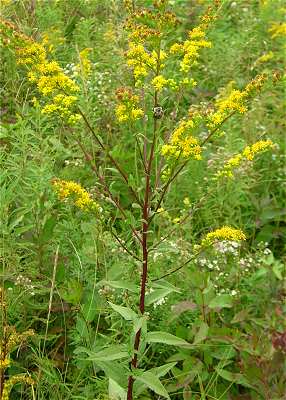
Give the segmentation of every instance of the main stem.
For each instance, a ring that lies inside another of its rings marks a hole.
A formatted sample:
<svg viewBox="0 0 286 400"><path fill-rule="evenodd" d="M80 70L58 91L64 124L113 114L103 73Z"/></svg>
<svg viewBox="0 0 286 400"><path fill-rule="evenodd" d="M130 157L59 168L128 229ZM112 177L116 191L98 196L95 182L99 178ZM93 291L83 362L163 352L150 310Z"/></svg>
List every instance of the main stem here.
<svg viewBox="0 0 286 400"><path fill-rule="evenodd" d="M154 131L152 145L151 147L149 160L146 173L145 186L145 193L143 206L142 211L142 245L142 270L141 283L140 298L139 309L141 314L143 315L145 310L145 301L146 287L148 271L148 243L149 217L149 210L150 188L150 178L155 145L156 134L157 126L157 121L158 120L154 119ZM131 365L132 369L136 369L138 361L138 352L140 343L141 333L141 329L139 329L136 334L134 344L134 353L133 357L131 361ZM132 400L133 396L133 389L134 379L132 375L130 375L128 381L128 385L127 400Z"/></svg>
<svg viewBox="0 0 286 400"><path fill-rule="evenodd" d="M145 310L145 301L146 287L148 272L148 255L149 251L148 246L148 233L151 220L149 216L150 204L151 178L152 165L154 154L158 124L158 121L154 113L153 137L147 167L145 170L145 192L144 201L142 207L142 239L141 243L142 253L142 270L141 281L140 298L139 309L141 314L143 315ZM136 332L134 344L134 353L131 362L131 369L136 369L138 362L138 352L140 344L141 332L141 328ZM128 381L127 400L133 400L133 389L134 379L132 375L129 375ZM159 43L156 73L158 77L160 69L160 51L161 43ZM155 89L154 98L154 110L158 105L158 91Z"/></svg>

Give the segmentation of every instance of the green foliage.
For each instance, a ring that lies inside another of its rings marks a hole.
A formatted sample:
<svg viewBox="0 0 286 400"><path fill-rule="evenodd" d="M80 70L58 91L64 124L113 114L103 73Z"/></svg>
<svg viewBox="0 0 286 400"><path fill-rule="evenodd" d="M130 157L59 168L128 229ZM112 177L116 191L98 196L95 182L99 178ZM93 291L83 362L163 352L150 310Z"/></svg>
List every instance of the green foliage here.
<svg viewBox="0 0 286 400"><path fill-rule="evenodd" d="M143 315L138 308L141 294L141 255L136 237L142 223L141 204L129 194L132 187L141 200L144 196L145 184L140 168L142 155L139 151L151 143L153 118L151 91L141 90L140 97L146 96L146 116L142 124L138 121L120 126L115 115L117 89L123 86L134 87L134 80L125 62L127 35L123 27L127 12L121 1L3 1L3 18L17 23L17 29L40 42L47 35L52 54L68 75L77 81L81 89L78 100L96 134L110 150L105 153L83 125L71 129L58 120L49 118L31 103L38 90L26 80L26 71L17 65L12 47L3 42L1 73L0 189L1 261L1 285L5 290L9 325L23 333L32 327L36 336L11 353L11 366L6 370L7 378L28 372L35 385L16 384L11 391L11 399L126 400L128 377L134 380L133 399L144 400L161 398L190 400L265 399L282 400L285 395L286 376L285 317L286 270L285 263L285 143L284 138L283 37L272 38L269 29L274 22L282 23L285 12L283 1L224 1L217 11L218 19L211 27L208 34L214 46L201 54L199 63L189 75L199 83L195 88L187 87L179 94L163 91L161 95L164 112L158 147L155 151L155 166L164 171L160 158L160 147L181 118L197 110L212 111L214 98L233 80L242 89L256 74L265 73L270 76L262 90L254 99L247 114L235 115L226 122L221 132L206 145L203 161L191 160L170 188L149 230L149 270ZM101 215L92 215L58 199L51 188L54 177L79 182L104 206ZM246 145L268 137L276 144L270 152L260 157L253 166L244 165L234 180L217 181L214 175L231 156L240 152ZM186 31L198 25L199 18L214 1L169 0L170 8L181 21L168 32L168 43L184 40ZM235 242L223 241L196 254L193 248L206 233L223 225L241 226L247 234L247 241L239 246ZM81 51L91 47L89 55L92 67L91 76L74 75ZM100 176L104 176L112 198L108 197L78 146L79 140L94 160ZM128 176L128 189L109 156L117 160ZM136 6L153 7L153 1L135 1ZM124 217L114 205L114 201L120 201L126 211ZM264 62L258 61L261 56L270 52L274 55ZM139 332L141 336L138 349L134 351L134 341ZM129 364L136 353L139 360L136 368ZM206 138L206 126L198 134ZM174 66L168 73L179 76ZM158 175L158 186L164 183L162 176ZM161 197L159 191L153 194L156 201Z"/></svg>

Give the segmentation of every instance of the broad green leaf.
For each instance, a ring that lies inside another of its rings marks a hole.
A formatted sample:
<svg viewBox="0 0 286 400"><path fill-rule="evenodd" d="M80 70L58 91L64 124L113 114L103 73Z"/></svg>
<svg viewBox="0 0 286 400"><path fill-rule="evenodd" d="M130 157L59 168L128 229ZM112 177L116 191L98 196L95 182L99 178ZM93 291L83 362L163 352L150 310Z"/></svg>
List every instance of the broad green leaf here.
<svg viewBox="0 0 286 400"><path fill-rule="evenodd" d="M125 289L135 293L139 291L139 290L138 286L131 282L118 280L119 281L106 281L104 280L99 282L99 285L103 286L104 285L112 287L116 289Z"/></svg>
<svg viewBox="0 0 286 400"><path fill-rule="evenodd" d="M149 372L153 373L157 378L163 377L164 376L173 368L174 368L177 363L178 362L173 362L161 366L150 369ZM134 385L134 393L138 396L143 393L146 389L146 384L141 383L143 382L136 381Z"/></svg>
<svg viewBox="0 0 286 400"><path fill-rule="evenodd" d="M203 321L202 321L200 325L199 329L195 336L193 344L197 344L205 340L207 336L209 328L208 324Z"/></svg>
<svg viewBox="0 0 286 400"><path fill-rule="evenodd" d="M87 303L83 304L81 311L84 318L87 322L92 322L94 319L96 315L96 311L97 311L95 300L92 296L92 293L90 293L90 298L87 300L89 300Z"/></svg>
<svg viewBox="0 0 286 400"><path fill-rule="evenodd" d="M165 364L159 367L157 367L150 369L150 373L151 372L158 377L162 377L166 375L177 363L178 362L174 362L166 364Z"/></svg>
<svg viewBox="0 0 286 400"><path fill-rule="evenodd" d="M18 227L17 227L13 230L15 234L19 236L20 235L21 235L26 232L34 228L34 224L29 224L24 226Z"/></svg>
<svg viewBox="0 0 286 400"><path fill-rule="evenodd" d="M140 376L136 376L136 380L137 380L145 384L149 388L157 394L166 398L170 400L168 393L160 381L158 377L151 372L150 371L146 371Z"/></svg>
<svg viewBox="0 0 286 400"><path fill-rule="evenodd" d="M228 360L236 356L237 353L235 349L231 345L227 345L223 346L223 345L221 346L217 346L217 348L212 351L211 352L211 356L217 359L224 360Z"/></svg>
<svg viewBox="0 0 286 400"><path fill-rule="evenodd" d="M169 294L173 292L181 292L176 287L168 282L162 281L161 282L154 284L151 288L151 289L150 293L146 295L145 302L146 306L148 306L161 299Z"/></svg>
<svg viewBox="0 0 286 400"><path fill-rule="evenodd" d="M154 332L148 332L146 336L146 339L147 343L161 343L169 345L188 347L191 345L186 341L185 340L166 332L160 331L156 331Z"/></svg>
<svg viewBox="0 0 286 400"><path fill-rule="evenodd" d="M108 387L109 393L109 399L112 400L126 400L127 394L125 390L114 380L111 378L109 378L109 389Z"/></svg>
<svg viewBox="0 0 286 400"><path fill-rule="evenodd" d="M43 242L47 242L52 238L54 229L56 225L57 221L55 217L50 217L45 223L42 231L40 237L40 241Z"/></svg>
<svg viewBox="0 0 286 400"><path fill-rule="evenodd" d="M114 304L110 302L108 302L109 304L114 310L115 311L121 315L124 319L129 321L134 320L138 317L136 313L132 310L130 308L117 305Z"/></svg>
<svg viewBox="0 0 286 400"><path fill-rule="evenodd" d="M238 323L244 321L248 318L248 311L246 310L242 310L236 314L231 321L231 323Z"/></svg>
<svg viewBox="0 0 286 400"><path fill-rule="evenodd" d="M147 320L147 317L145 316L141 316L143 317L137 317L137 318L133 320L133 331L135 334L142 328L144 324L146 324ZM146 326L148 325L144 325Z"/></svg>
<svg viewBox="0 0 286 400"><path fill-rule="evenodd" d="M110 378L116 382L122 387L126 384L130 372L128 368L127 367L127 362L123 363L120 361L112 360L114 361L96 361L96 365L103 370L106 376L106 377Z"/></svg>
<svg viewBox="0 0 286 400"><path fill-rule="evenodd" d="M285 267L281 264L283 263L275 262L273 267L272 268L273 272L277 278L277 279L281 280L283 279L282 272L284 268Z"/></svg>
<svg viewBox="0 0 286 400"><path fill-rule="evenodd" d="M152 304L165 297L172 292L172 290L168 288L161 288L153 290L151 293L150 293L146 295L146 297L145 302L146 306L150 306Z"/></svg>
<svg viewBox="0 0 286 400"><path fill-rule="evenodd" d="M231 308L233 304L233 299L231 295L227 294L220 294L222 295L218 295L213 299L211 301L208 305L209 308Z"/></svg>
<svg viewBox="0 0 286 400"><path fill-rule="evenodd" d="M255 389L255 387L250 384L245 376L241 374L237 373L233 373L224 369L216 368L216 370L219 376L228 381L233 382L237 384L241 385L245 387Z"/></svg>
<svg viewBox="0 0 286 400"><path fill-rule="evenodd" d="M129 357L129 353L127 351L125 346L121 345L115 346L115 345L107 348L96 353L97 352L91 351L87 351L88 355L89 355L88 359L92 361L111 361Z"/></svg>
<svg viewBox="0 0 286 400"><path fill-rule="evenodd" d="M68 302L76 305L76 304L80 303L82 296L83 292L83 288L82 283L75 279L71 280L67 282L67 287L60 288L60 294L63 299Z"/></svg>

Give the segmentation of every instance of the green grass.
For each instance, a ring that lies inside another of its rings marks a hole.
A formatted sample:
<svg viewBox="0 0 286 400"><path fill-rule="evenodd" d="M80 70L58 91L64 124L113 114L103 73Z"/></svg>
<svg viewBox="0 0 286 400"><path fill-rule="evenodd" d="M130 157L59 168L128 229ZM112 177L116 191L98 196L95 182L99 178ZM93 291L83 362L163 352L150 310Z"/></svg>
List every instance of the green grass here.
<svg viewBox="0 0 286 400"><path fill-rule="evenodd" d="M222 1L218 18L208 33L213 46L205 50L191 76L199 83L194 89L185 89L174 123L188 114L189 106L211 108L217 93L232 81L241 90L256 74L266 72L269 77L261 92L252 100L247 114L234 116L224 125L223 132L207 145L202 161L191 161L169 191L163 206L169 213L157 216L151 232L153 250L150 256L150 273L147 290L148 322L142 322L144 341L139 350L141 371L175 363L160 379L171 399L212 400L248 399L255 400L282 400L285 393L285 348L279 341L286 330L285 317L285 139L283 68L285 63L283 37L272 38L268 30L273 22L282 22L286 12L283 1ZM40 400L121 399L119 391L127 387L128 361L132 353L134 337L132 322L124 320L110 305L112 303L137 310L140 279L140 264L124 251L111 232L117 232L131 252L138 254L138 247L128 227L128 219L138 225L141 214L109 160L82 125L76 132L105 175L110 189L128 211L125 220L110 202L103 201L105 221L58 200L50 183L55 178L77 181L96 196L100 186L74 139L74 133L59 120L45 117L31 101L38 91L27 81L24 69L16 65L14 50L4 45L2 50L0 159L1 173L0 212L1 238L1 285L5 290L8 309L8 323L20 332L33 328L35 335L12 350L11 355L12 364L6 371L6 378L26 372L34 379L34 385L15 385L11 392L10 399ZM77 64L79 51L91 47L92 75L81 82L80 103L95 130L134 181L140 196L144 193L138 149L133 136L151 132L152 114L148 99L149 119L143 126L140 122L122 128L115 119L116 89L122 86L133 86L133 81L125 62L127 36L122 27L127 14L120 1L69 1L32 2L24 0L1 6L3 17L15 23L19 30L39 41L47 31L53 45L53 56L64 69L70 63ZM162 281L152 281L178 268L192 256L194 247L206 233L223 225L231 225L244 230L248 239L240 248L224 252L207 249L196 259ZM253 165L244 166L233 181L218 181L213 178L225 161L249 144L269 137L275 144L274 149L259 156ZM182 39L186 31L198 23L200 15L212 1L170 1L170 5L181 21L170 34L172 41ZM165 343L148 343L146 324L149 331L163 331L195 344L191 347L170 346ZM128 357L107 362L95 359L97 352L125 344ZM165 133L170 133L175 125L169 114L176 102L176 94L165 94ZM158 395L136 381L138 400L158 399ZM194 210L191 217L182 225L174 223L174 219L189 212L183 201L187 196ZM254 64L261 55L273 51L274 57L266 63ZM212 301L219 292L226 302L219 307L212 306ZM0 334L4 336L5 317L2 311ZM137 1L142 5L152 7L152 1ZM160 238L169 234L168 238L160 243Z"/></svg>

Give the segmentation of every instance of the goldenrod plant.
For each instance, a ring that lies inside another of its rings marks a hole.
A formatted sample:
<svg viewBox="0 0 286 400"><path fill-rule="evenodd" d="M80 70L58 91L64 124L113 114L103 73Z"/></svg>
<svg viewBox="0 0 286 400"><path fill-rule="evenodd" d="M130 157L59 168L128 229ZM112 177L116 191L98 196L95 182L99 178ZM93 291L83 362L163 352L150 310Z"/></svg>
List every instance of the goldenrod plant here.
<svg viewBox="0 0 286 400"><path fill-rule="evenodd" d="M6 50L13 54L17 71L27 88L27 97L37 118L35 122L37 130L41 120L52 132L47 143L55 141L57 149L71 158L64 163L74 167L72 177L65 171L47 180L40 211L47 207L50 213L38 230L40 255L47 247L46 263L50 260L53 246L57 245L56 260L53 271L44 344L45 349L51 315L58 306L53 303L53 296L60 296L62 314L75 311L80 301L85 302L78 314L68 320L75 325L73 334L65 336L61 356L65 363L72 354L66 355L66 346L76 343L74 368L84 368L90 364L89 371L98 386L72 398L107 398L121 400L166 398L203 399L223 399L235 384L234 395L239 396L239 387L248 388L253 393L262 393L257 382L245 377L241 365L252 367L249 354L256 360L255 350L247 348L249 329L247 323L239 334L235 324L247 320L243 304L249 295L239 298L239 290L252 279L253 286L261 277L254 274L255 262L244 259L241 272L233 267L239 263L241 252L254 241L253 236L236 215L239 210L228 204L230 218L224 218L224 199L215 207L221 211L212 215L217 194L223 198L229 187L244 175L246 179L267 156L267 168L271 170L271 156L277 148L271 130L246 131L241 126L247 115L255 112L259 96L267 97L267 89L281 78L280 73L265 67L275 59L275 53L267 49L254 59L246 80L230 81L201 99L199 90L205 90L204 73L209 54L216 46L214 31L225 10L225 3L218 0L198 2L202 15L181 26L180 15L175 15L176 8L185 7L168 0L128 1L112 4L120 18L120 33L113 31L109 21L107 36L119 46L117 79L107 81L113 92L104 107L105 118L97 117L102 93L95 99L95 83L103 86L104 76L95 74L99 63L93 58L98 49L96 44L86 43L80 48L75 45L73 61L65 66L47 34L24 34L18 26L3 17L0 21L2 40ZM10 352L33 332L19 334L7 323L7 307L2 289L3 337L0 343L0 400L6 400L14 383L23 382L34 385L34 381L27 375L14 375L6 379L3 372L10 366ZM80 267L78 274L71 273L63 289L56 288L55 281L70 265L70 255L61 256L58 235L69 225L71 231L78 222L87 241L83 262L77 244L65 233L63 248L70 246ZM192 292L193 302L186 299L171 307L173 316L168 323L157 309L165 304L167 295L179 296L187 288ZM261 260L281 284L284 276L280 263L263 251L269 251L266 244L258 253ZM63 43L82 33L73 26L73 17L78 11L76 7L72 12ZM232 138L229 124L233 119L241 135L232 153L228 151ZM186 312L194 312L185 327L182 316L182 329L171 329L172 322ZM268 33L274 40L283 34L283 25L272 23ZM85 14L94 4L101 13L100 1L80 1ZM197 210L208 200L209 206L208 224ZM197 177L201 199L194 203L196 189L187 183ZM248 217L250 227L260 223L259 217ZM86 274L86 288L78 282L80 273ZM174 350L157 359L164 352L160 346L171 346ZM199 227L192 238L186 231L192 232L197 221ZM233 307L240 310L230 318L228 312ZM238 2L227 2L230 9L235 10ZM89 262L96 267L92 273L86 266ZM96 25L85 23L92 33ZM270 358L270 348L265 343L265 351ZM237 360L232 372L227 368ZM182 194L177 208L177 193ZM55 1L55 7L65 7L59 2ZM113 256L121 261L113 265ZM42 239L48 230L47 242ZM183 178L186 190L180 186ZM61 349L62 342L54 346Z"/></svg>
<svg viewBox="0 0 286 400"><path fill-rule="evenodd" d="M0 400L9 400L11 391L14 385L18 383L33 385L34 383L33 379L27 374L21 374L13 375L8 378L5 372L7 372L11 364L11 355L12 351L22 343L29 337L34 335L34 331L30 330L22 333L18 333L14 327L9 325L7 312L8 306L6 300L4 288L0 287L0 302L1 322L1 326L0 330L1 334L0 341Z"/></svg>

